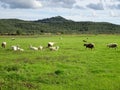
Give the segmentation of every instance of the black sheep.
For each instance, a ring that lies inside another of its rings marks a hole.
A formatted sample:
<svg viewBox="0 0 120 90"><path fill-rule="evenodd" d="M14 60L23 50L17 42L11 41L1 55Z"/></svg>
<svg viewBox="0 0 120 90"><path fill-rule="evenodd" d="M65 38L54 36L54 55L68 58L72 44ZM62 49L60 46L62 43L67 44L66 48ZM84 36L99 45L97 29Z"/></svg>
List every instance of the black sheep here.
<svg viewBox="0 0 120 90"><path fill-rule="evenodd" d="M113 48L117 48L118 44L116 43L111 43L106 45L108 46L106 47Z"/></svg>
<svg viewBox="0 0 120 90"><path fill-rule="evenodd" d="M88 43L83 45L87 47L86 48L94 49L93 48L95 47L93 43Z"/></svg>

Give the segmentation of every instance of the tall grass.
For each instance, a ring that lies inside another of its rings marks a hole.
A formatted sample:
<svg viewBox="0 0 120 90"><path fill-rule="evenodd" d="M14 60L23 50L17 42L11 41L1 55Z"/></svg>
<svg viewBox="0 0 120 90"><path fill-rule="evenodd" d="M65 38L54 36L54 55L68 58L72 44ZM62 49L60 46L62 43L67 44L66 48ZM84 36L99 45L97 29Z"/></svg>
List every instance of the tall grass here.
<svg viewBox="0 0 120 90"><path fill-rule="evenodd" d="M15 37L15 40L11 40L11 37L0 37L0 42L5 41L7 42L7 48L4 48L6 49L0 47L0 89L3 90L120 90L120 46L116 49L110 49L106 47L107 42L108 43L115 42L119 44L120 44L120 36L118 35L66 35L62 36L49 36L27 37ZM37 47L37 46L41 45L45 47L46 47L48 41L52 41L56 42L56 46L60 46L60 49L57 51L51 51L47 48L46 48L42 51L33 51L28 48L30 44ZM86 41L95 43L95 49L91 50L90 49L86 49L83 45L84 44L83 40L88 40ZM11 50L11 46L13 45L17 45L18 43L20 47L25 48L25 52L18 52L20 51L15 52Z"/></svg>

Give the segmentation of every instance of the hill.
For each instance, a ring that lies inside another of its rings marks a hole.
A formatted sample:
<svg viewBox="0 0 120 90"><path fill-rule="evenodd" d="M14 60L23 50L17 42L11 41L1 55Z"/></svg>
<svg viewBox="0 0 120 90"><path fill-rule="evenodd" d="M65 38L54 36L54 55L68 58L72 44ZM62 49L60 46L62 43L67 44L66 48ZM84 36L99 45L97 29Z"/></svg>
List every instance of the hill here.
<svg viewBox="0 0 120 90"><path fill-rule="evenodd" d="M58 22L56 23L60 22L58 23L67 22L74 22L72 20L68 20L60 16L55 16L57 17L53 17L40 20L36 21L36 22L49 23L53 23L53 22L55 23Z"/></svg>
<svg viewBox="0 0 120 90"><path fill-rule="evenodd" d="M48 33L59 34L57 33L62 34L70 34L74 33L79 34L117 34L115 33L120 34L120 25L110 24L112 23L100 22L77 22L70 20L68 20L60 16L55 16L57 17L53 17L40 20L34 21L27 21L16 19L1 19L0 22L0 34L3 35L14 35L18 34L16 35L25 34L26 35L31 34L29 35L34 34L44 34Z"/></svg>

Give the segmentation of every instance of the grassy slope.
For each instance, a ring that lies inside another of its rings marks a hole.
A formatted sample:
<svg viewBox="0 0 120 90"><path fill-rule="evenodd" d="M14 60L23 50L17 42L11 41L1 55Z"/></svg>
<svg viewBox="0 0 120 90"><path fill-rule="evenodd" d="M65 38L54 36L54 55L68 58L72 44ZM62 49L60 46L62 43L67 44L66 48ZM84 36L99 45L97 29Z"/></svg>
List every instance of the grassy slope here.
<svg viewBox="0 0 120 90"><path fill-rule="evenodd" d="M110 35L104 36L106 35L90 36L84 35L82 36L51 36L29 37L25 37L27 38L21 37L22 38L16 37L16 41L11 41L11 37L0 38L0 42L5 41L7 42L7 47L6 49L0 48L0 89L3 90L35 90L33 89L40 90L120 90L120 47L117 48L119 49L110 49L106 48L106 44L112 42L120 43L120 36ZM49 49L45 49L42 51L33 51L29 50L29 44L32 44L33 46L37 46L41 45L46 46L48 41L53 41L58 42L55 44L60 46L60 47L59 51L54 52L47 50ZM83 43L82 40L88 38L87 42L91 42L95 43L96 47L94 50L85 49L85 47L83 47ZM10 50L10 45L15 45L18 44L26 50L23 52L15 52ZM64 39L59 39L61 37Z"/></svg>

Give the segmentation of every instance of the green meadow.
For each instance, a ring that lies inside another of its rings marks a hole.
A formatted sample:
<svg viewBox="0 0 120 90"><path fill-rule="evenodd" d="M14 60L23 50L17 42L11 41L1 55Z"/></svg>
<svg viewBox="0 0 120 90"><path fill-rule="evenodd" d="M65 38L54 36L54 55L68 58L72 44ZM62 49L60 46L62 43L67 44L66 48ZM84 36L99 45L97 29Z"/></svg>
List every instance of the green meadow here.
<svg viewBox="0 0 120 90"><path fill-rule="evenodd" d="M15 40L11 40L12 36L1 36L0 39L0 43L1 43L6 40L7 44L8 45L4 48L0 47L0 90L120 90L120 35L66 35L56 36L52 36L14 36ZM60 47L58 51L50 51L47 47L47 43L50 41L56 42L55 45ZM95 44L95 48L93 50L89 49L87 49L82 45L84 44L83 40L86 40L87 42L91 42ZM36 51L30 50L29 45L31 45L37 47L41 45L45 48L41 51ZM23 52L17 51L12 51L11 48L12 45L19 45L20 47L24 49L24 51ZM115 48L108 48L105 46L109 43L114 43L112 42L118 43L118 48L114 49Z"/></svg>

